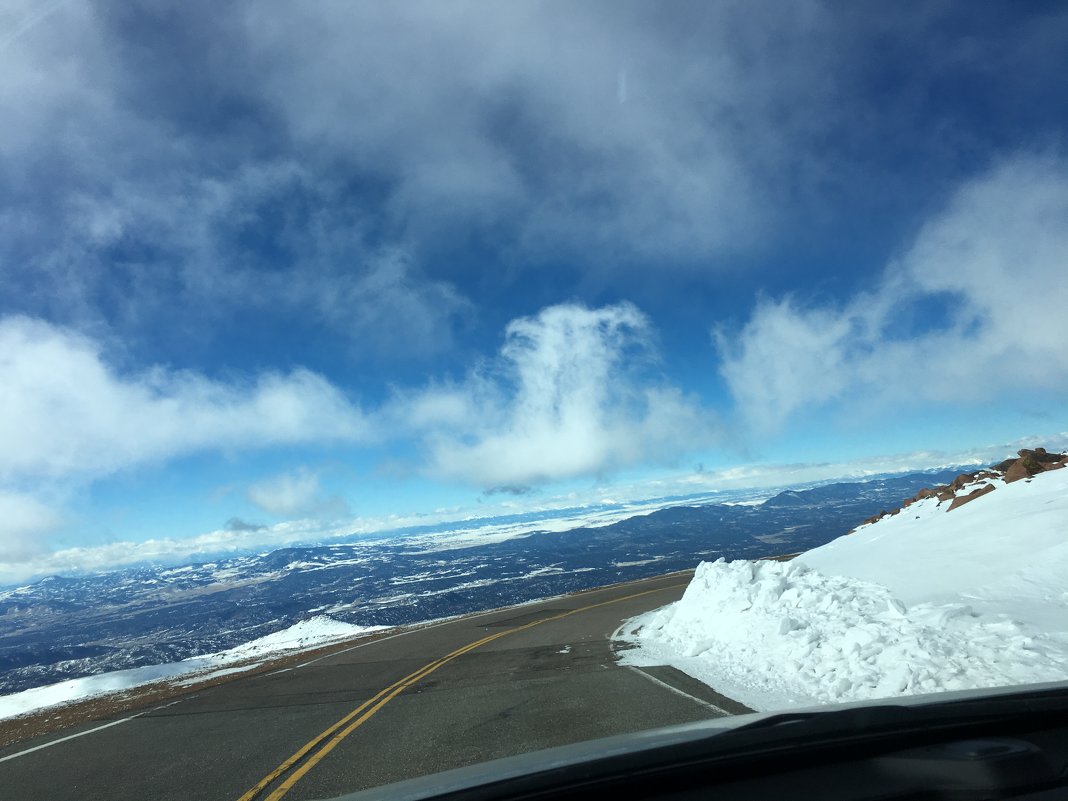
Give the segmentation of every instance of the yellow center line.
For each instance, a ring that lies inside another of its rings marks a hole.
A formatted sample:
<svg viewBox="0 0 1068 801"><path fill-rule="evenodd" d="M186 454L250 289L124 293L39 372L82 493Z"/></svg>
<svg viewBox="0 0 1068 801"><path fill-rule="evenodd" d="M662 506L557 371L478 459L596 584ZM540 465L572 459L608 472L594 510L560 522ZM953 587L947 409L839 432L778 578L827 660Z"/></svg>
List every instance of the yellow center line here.
<svg viewBox="0 0 1068 801"><path fill-rule="evenodd" d="M309 771L350 734L375 714L390 701L406 689L454 659L494 640L585 611L666 590L686 586L680 583L632 594L582 607L483 637L431 662L380 691L340 719L307 743L268 774L242 796L237 801L251 801L267 787L290 769L326 740L332 738L303 763L272 792L264 801L278 801Z"/></svg>

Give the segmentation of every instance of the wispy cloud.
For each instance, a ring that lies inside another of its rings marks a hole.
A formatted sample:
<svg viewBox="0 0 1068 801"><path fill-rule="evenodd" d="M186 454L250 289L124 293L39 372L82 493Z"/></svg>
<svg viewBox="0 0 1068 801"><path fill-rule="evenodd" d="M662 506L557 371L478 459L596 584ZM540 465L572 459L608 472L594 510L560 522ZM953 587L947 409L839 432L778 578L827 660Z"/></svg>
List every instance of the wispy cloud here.
<svg viewBox="0 0 1068 801"><path fill-rule="evenodd" d="M907 41L919 70L980 81L999 97L1017 97L1013 75L1056 76L1044 59L1058 47L1028 47L1037 33L1055 43L1067 19L1061 14L1026 16L990 50L944 35L941 6L910 15L855 13L819 2L687 5L457 2L392 5L329 3L182 4L164 13L150 3L15 3L0 67L1 148L7 157L0 181L0 280L25 289L0 298L0 311L24 313L138 342L142 339L215 344L264 320L345 338L348 354L427 357L449 352L466 312L514 292L514 277L550 273L572 293L576 263L584 281L646 274L644 267L722 274L753 262L728 258L782 242L829 207L901 189L893 180L868 193L873 165L857 155L875 134L894 153L904 131L925 173L956 160L940 158L946 137L965 135L948 119L904 104L914 93L872 96L864 69L884 66L857 57L885 38ZM485 261L476 290L467 280Z"/></svg>
<svg viewBox="0 0 1068 801"><path fill-rule="evenodd" d="M464 381L400 395L391 409L401 423L421 431L429 450L428 472L438 477L475 483L486 487L519 486L608 471L647 461L670 461L716 440L717 432L712 413L655 374L655 354L649 320L629 303L593 309L566 303L546 308L535 316L513 320L507 328L505 342L496 360L472 372Z"/></svg>
<svg viewBox="0 0 1068 801"><path fill-rule="evenodd" d="M197 557L209 557L244 552L264 547L282 547L289 544L315 542L351 533L352 529L328 527L318 521L302 520L277 524L268 527L238 525L191 536L155 538L141 541L120 540L99 545L45 549L15 557L0 558L0 583L11 583L51 574L79 574L143 564L174 564Z"/></svg>
<svg viewBox="0 0 1068 801"><path fill-rule="evenodd" d="M1026 397L1035 392L1063 392L1068 386L1068 315L1059 312L1068 306L1068 171L1068 161L1050 156L1021 155L1007 160L962 187L920 231L911 247L876 280L876 287L846 302L815 306L792 297L762 300L738 335L717 331L723 374L733 394L739 413L755 431L776 432L796 411L835 402L853 410L869 405L882 414L888 404L908 406L930 402L966 405L974 398L989 403L1013 394Z"/></svg>
<svg viewBox="0 0 1068 801"><path fill-rule="evenodd" d="M247 491L248 500L263 511L276 516L291 516L309 511L312 507L321 503L319 474L306 469L302 469L281 474L250 485Z"/></svg>
<svg viewBox="0 0 1068 801"><path fill-rule="evenodd" d="M0 488L0 555L0 563L18 563L39 557L47 551L47 538L63 524L62 516L49 506L27 494Z"/></svg>
<svg viewBox="0 0 1068 801"><path fill-rule="evenodd" d="M107 360L98 342L38 320L17 317L0 320L0 442L0 480L94 478L151 461L162 461L203 450L263 447L287 443L368 441L373 435L361 410L321 376L301 368L288 373L265 373L246 380L227 384L190 371L175 371L160 367L125 374Z"/></svg>
<svg viewBox="0 0 1068 801"><path fill-rule="evenodd" d="M830 21L818 9L796 6L770 14L744 13L728 5L710 7L684 21L636 6L590 4L562 9L551 4L419 3L412 7L267 2L220 8L192 2L163 15L149 3L49 4L47 20L29 3L11 13L18 35L0 55L0 103L5 119L0 142L10 167L1 178L8 205L0 210L0 277L30 290L0 307L75 325L129 333L211 338L235 309L263 316L321 326L361 343L352 352L441 353L469 302L457 285L473 241L511 270L541 269L564 253L607 271L655 256L667 266L734 252L756 243L774 221L795 159L787 156L814 123L831 116L822 94ZM777 47L776 72L748 52L789 30L798 46ZM782 101L800 91L824 104L824 114L795 114ZM626 52L626 104L618 103L619 64Z"/></svg>
<svg viewBox="0 0 1068 801"><path fill-rule="evenodd" d="M424 241L441 243L455 227L508 228L528 251L582 250L586 261L597 246L611 244L616 257L668 253L687 256L732 250L754 240L774 199L765 185L776 174L771 165L783 166L785 127L798 134L800 125L787 114L774 131L758 123L772 103L824 67L820 49L778 48L778 58L791 64L776 80L760 79L763 63L745 58L745 50L789 29L798 38L826 36L826 22L810 9L776 8L777 14L742 14L727 6L709 6L686 20L701 35L679 36L674 21L641 6L459 3L446 7L422 2L404 9L346 4L310 7L278 3L257 6L244 16L244 43L261 70L261 95L298 141L316 144L389 181L388 215ZM625 88L620 90L620 55L627 53Z"/></svg>
<svg viewBox="0 0 1068 801"><path fill-rule="evenodd" d="M28 220L7 218L0 240L0 253L31 252L1 268L9 281L36 289L14 305L91 332L110 332L134 341L172 336L202 347L237 330L257 332L279 325L329 332L347 356L359 359L428 356L450 349L459 319L471 304L450 281L430 278L420 271L402 237L390 244L373 243L367 229L375 220L335 179L317 175L289 158L253 160L224 175L182 174L145 182L141 176L110 176L97 191L73 190Z"/></svg>
<svg viewBox="0 0 1068 801"><path fill-rule="evenodd" d="M669 463L713 441L718 433L710 412L658 375L650 321L634 305L622 304L595 309L567 303L509 323L498 358L478 364L460 383L438 383L402 392L366 413L327 379L303 369L227 381L165 367L123 372L99 342L73 331L25 317L0 318L0 437L7 446L0 454L0 488L85 483L148 463L161 464L197 452L244 451L287 445L341 444L360 447L388 440L415 446L426 458L416 469L444 480L476 484L517 495L529 491L531 484L600 473L644 462ZM299 468L254 483L247 488L246 499L264 511L279 518L313 514L337 519L348 514L342 500L323 494L317 471ZM57 524L44 505L26 495L11 496L9 523L0 524L0 538L11 553L23 551L34 536ZM258 529L232 528L226 536Z"/></svg>

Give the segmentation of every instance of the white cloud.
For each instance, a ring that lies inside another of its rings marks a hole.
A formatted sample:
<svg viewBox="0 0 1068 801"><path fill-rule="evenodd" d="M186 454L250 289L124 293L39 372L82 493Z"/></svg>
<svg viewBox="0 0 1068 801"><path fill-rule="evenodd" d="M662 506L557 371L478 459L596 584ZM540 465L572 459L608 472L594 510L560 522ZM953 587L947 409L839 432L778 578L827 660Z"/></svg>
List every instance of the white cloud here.
<svg viewBox="0 0 1068 801"><path fill-rule="evenodd" d="M22 561L38 556L46 551L47 536L60 527L63 521L60 515L37 499L21 493L8 491L0 488L0 563Z"/></svg>
<svg viewBox="0 0 1068 801"><path fill-rule="evenodd" d="M818 481L861 479L877 473L904 473L951 465L993 463L1013 454L1020 448L1042 445L1059 451L1068 448L1068 432L1063 432L954 452L924 451L841 462L786 464L757 463L695 473L665 474L653 479L591 486L587 490L546 497L538 492L495 505L480 504L477 510L459 507L378 518L354 518L341 523L327 524L314 520L292 520L268 526L238 525L190 537L161 538L138 542L124 541L95 546L68 548L52 552L42 548L28 549L20 553L0 550L0 586L50 574L92 572L143 563L174 564L198 558L301 543L327 542L335 538L414 526L456 521L454 535L469 531L471 518L520 512L561 510L560 519L542 518L532 525L564 528L582 523L582 515L575 516L574 508L606 502L603 495L608 490L616 502L632 504L668 496L752 489L751 498L769 494L783 487ZM43 508L39 519L46 524L52 513ZM525 530L509 522L505 532Z"/></svg>
<svg viewBox="0 0 1068 801"><path fill-rule="evenodd" d="M783 101L798 92L821 105L834 85L820 78L830 74L831 50L817 45L829 35L834 23L816 4L796 4L767 13L727 4L665 14L641 6L524 4L461 2L444 7L430 1L403 8L343 3L307 6L276 2L247 7L243 31L250 58L261 67L258 89L297 140L386 179L392 187L384 212L424 240L447 234L457 223L516 226L524 251L580 250L586 263L610 247L614 262L634 255L685 258L733 251L752 243L774 218L779 194L768 189L799 168L787 154L786 139L796 144L835 113L828 107L822 116ZM763 49L775 40L775 62L750 58L750 49ZM620 103L620 61L626 59L626 103Z"/></svg>
<svg viewBox="0 0 1068 801"><path fill-rule="evenodd" d="M498 360L474 372L461 384L438 386L399 397L392 411L407 426L422 429L429 448L430 472L438 477L463 480L486 486L521 485L596 473L651 460L671 460L714 439L714 426L707 412L678 390L649 376L654 357L648 320L636 307L627 303L595 309L569 304L548 307L535 316L511 321Z"/></svg>
<svg viewBox="0 0 1068 801"><path fill-rule="evenodd" d="M779 302L761 301L749 322L734 341L721 329L715 335L723 358L722 373L731 388L737 404L759 428L773 426L803 405L829 400L843 389L841 344L851 333L850 321L834 311L799 309L790 298Z"/></svg>
<svg viewBox="0 0 1068 801"><path fill-rule="evenodd" d="M300 323L347 333L364 348L441 354L467 305L456 285L490 296L517 285L488 273L473 283L470 251L501 259L501 276L561 263L589 270L731 266L748 261L723 258L788 237L791 214L809 223L874 181L877 194L900 192L884 175L885 160L865 136L877 136L890 153L904 130L925 169L947 174L945 153L962 134L935 114L918 121L948 134L916 141L914 92L873 100L866 70L882 64L859 56L888 40L909 42L906 54L974 80L969 64L991 85L1053 81L1043 59L1065 21L1040 14L992 48L945 38L942 10L909 15L851 14L820 2L682 4L430 2L404 4L256 2L210 7L180 3L164 15L152 3L7 3L0 67L4 207L0 209L0 279L27 290L2 306L59 321L206 339L234 311L291 321L310 305ZM567 267L554 278L574 280Z"/></svg>
<svg viewBox="0 0 1068 801"><path fill-rule="evenodd" d="M247 491L248 500L262 510L276 516L290 516L307 510L315 504L320 490L319 474L306 469L278 475L251 485Z"/></svg>
<svg viewBox="0 0 1068 801"><path fill-rule="evenodd" d="M107 360L99 343L66 329L25 317L0 318L0 498L0 561L32 557L45 547L47 536L63 523L61 515L40 499L45 495L64 496L73 487L125 469L203 451L222 451L307 443L368 442L375 437L362 411L323 377L301 368L287 373L264 373L248 381L226 383L197 373L156 367L125 375ZM272 501L279 514L292 513L309 482L297 478ZM335 511L344 504L330 502Z"/></svg>
<svg viewBox="0 0 1068 801"><path fill-rule="evenodd" d="M7 12L10 29L25 31L0 52L0 144L6 156L4 191L13 202L0 211L0 270L35 291L18 310L81 323L78 315L149 317L167 311L176 291L187 293L191 310L269 293L284 308L294 283L255 269L264 252L275 254L310 286L324 269L345 292L373 282L378 249L475 239L514 243L510 251L538 264L563 250L610 266L634 257L701 259L755 243L775 219L776 202L801 160L793 153L814 123L831 126L828 98L830 16L811 3L760 14L731 4L668 14L639 6L472 3L395 5L266 2L217 8L177 6L166 20L150 4L66 3L33 27L40 5L21 1ZM416 301L456 294L448 283L410 268L402 285ZM626 62L627 103L617 102L619 68ZM262 250L255 236L278 226L278 239ZM750 56L776 39L774 62ZM785 101L800 92L823 112ZM434 345L446 324L420 342Z"/></svg>
<svg viewBox="0 0 1068 801"><path fill-rule="evenodd" d="M447 351L453 341L453 326L457 318L472 308L471 303L448 282L434 281L419 275L406 252L395 250L369 255L358 268L345 271L340 275L294 274L289 289L294 300L303 297L339 330L345 330L357 348L382 356L410 353L429 355Z"/></svg>
<svg viewBox="0 0 1068 801"><path fill-rule="evenodd" d="M661 491L667 494L704 491L757 490L767 489L777 491L787 487L829 481L865 480L879 474L901 474L966 466L976 467L999 462L1015 454L1021 448L1045 447L1058 452L1068 449L1068 431L1044 435L1028 436L1011 442L987 445L952 451L925 450L906 453L874 455L842 462L807 462L790 464L762 463L742 464L727 468L694 473L665 483ZM647 487L645 497L649 496Z"/></svg>
<svg viewBox="0 0 1068 801"><path fill-rule="evenodd" d="M120 541L99 545L72 547L51 551L43 550L0 558L0 585L28 580L45 575L89 573L141 564L175 564L194 558L236 553L263 547L283 547L290 544L307 543L351 533L351 528L345 530L328 528L318 521L303 520L281 523L268 527L252 527L245 529L222 529L188 537L156 538L136 542Z"/></svg>
<svg viewBox="0 0 1068 801"><path fill-rule="evenodd" d="M739 335L717 332L724 376L734 396L740 414L757 430L773 431L797 410L836 401L858 406L932 402L966 403L1015 393L1025 397L1035 392L1062 395L1068 388L1068 280L1068 161L1049 157L1021 156L1007 160L960 188L943 211L926 224L901 259L889 265L873 289L839 306L806 307L795 299L761 300Z"/></svg>
<svg viewBox="0 0 1068 801"><path fill-rule="evenodd" d="M244 383L224 382L195 373L158 367L126 374L108 360L100 344L84 335L24 316L0 319L0 479L0 488L72 486L147 463L166 461L199 451L261 448L283 444L322 443L367 444L384 436L424 443L427 455L425 471L438 477L490 486L517 485L592 474L648 461L668 462L713 440L714 426L703 408L655 375L656 361L648 319L630 303L596 309L575 305L552 306L533 317L516 319L508 326L500 356L472 371L464 381L400 394L368 416L323 378L306 370L261 375ZM250 485L246 497L269 514L283 516L328 512L335 518L348 514L339 498L321 498L319 474L299 469ZM8 523L0 525L0 541L9 557L31 556L46 530L58 524L58 517L38 500L13 493ZM258 531L219 533L227 543L272 537ZM159 546L204 551L208 543Z"/></svg>
<svg viewBox="0 0 1068 801"><path fill-rule="evenodd" d="M261 447L290 443L367 441L372 435L362 412L324 378L307 370L263 374L246 383L224 383L190 371L172 371L160 366L125 376L107 362L98 343L67 330L25 317L0 319L0 443L0 481L30 478L97 477L143 463L206 450Z"/></svg>
<svg viewBox="0 0 1068 801"><path fill-rule="evenodd" d="M430 355L447 350L453 342L453 327L471 305L452 283L423 275L406 245L368 245L365 227L369 216L337 181L322 177L289 159L250 161L226 176L168 175L146 185L141 176L110 176L105 191L73 191L58 201L54 219L23 232L25 239L0 234L0 249L25 247L27 241L38 240L30 257L0 265L0 275L13 283L39 287L35 293L9 299L85 330L180 330L182 337L195 342L211 338L237 312L252 320L325 327L348 344L347 352L356 356ZM126 255L131 242L151 242L150 254ZM0 210L0 229L15 232L19 226Z"/></svg>

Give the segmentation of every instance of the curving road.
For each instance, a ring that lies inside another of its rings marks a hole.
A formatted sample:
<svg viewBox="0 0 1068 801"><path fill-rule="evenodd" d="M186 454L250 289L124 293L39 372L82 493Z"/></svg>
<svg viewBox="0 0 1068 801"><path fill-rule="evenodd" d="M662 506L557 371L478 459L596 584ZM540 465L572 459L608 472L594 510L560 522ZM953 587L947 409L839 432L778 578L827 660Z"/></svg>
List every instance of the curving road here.
<svg viewBox="0 0 1068 801"><path fill-rule="evenodd" d="M3 798L104 800L153 799L273 801L330 798L360 789L536 749L647 728L694 721L745 710L670 668L639 670L616 665L607 639L624 619L678 599L691 574L683 573L614 586L406 631L345 650L285 671L238 679L131 717L101 721L0 750L0 782Z"/></svg>

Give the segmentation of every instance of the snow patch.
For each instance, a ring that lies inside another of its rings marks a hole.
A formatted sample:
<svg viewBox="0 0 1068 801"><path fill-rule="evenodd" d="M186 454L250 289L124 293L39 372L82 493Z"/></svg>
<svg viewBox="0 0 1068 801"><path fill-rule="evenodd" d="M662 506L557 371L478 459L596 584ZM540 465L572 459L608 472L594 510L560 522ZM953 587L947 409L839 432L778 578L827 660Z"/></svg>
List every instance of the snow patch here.
<svg viewBox="0 0 1068 801"><path fill-rule="evenodd" d="M671 664L759 711L829 702L861 701L902 695L1064 680L1068 672L1068 469L1005 486L949 513L932 498L807 553L792 562L702 562L681 601L627 621L615 637L633 647L620 655L624 665Z"/></svg>
<svg viewBox="0 0 1068 801"><path fill-rule="evenodd" d="M380 626L359 626L345 623L320 615L300 622L285 629L224 651L190 658L179 662L110 672L69 680L0 697L0 720L25 715L40 709L120 692L145 685L187 676L179 685L186 686L205 680L256 668L268 657L288 652L303 650L357 637L390 627ZM251 660L259 661L234 667L227 666Z"/></svg>

